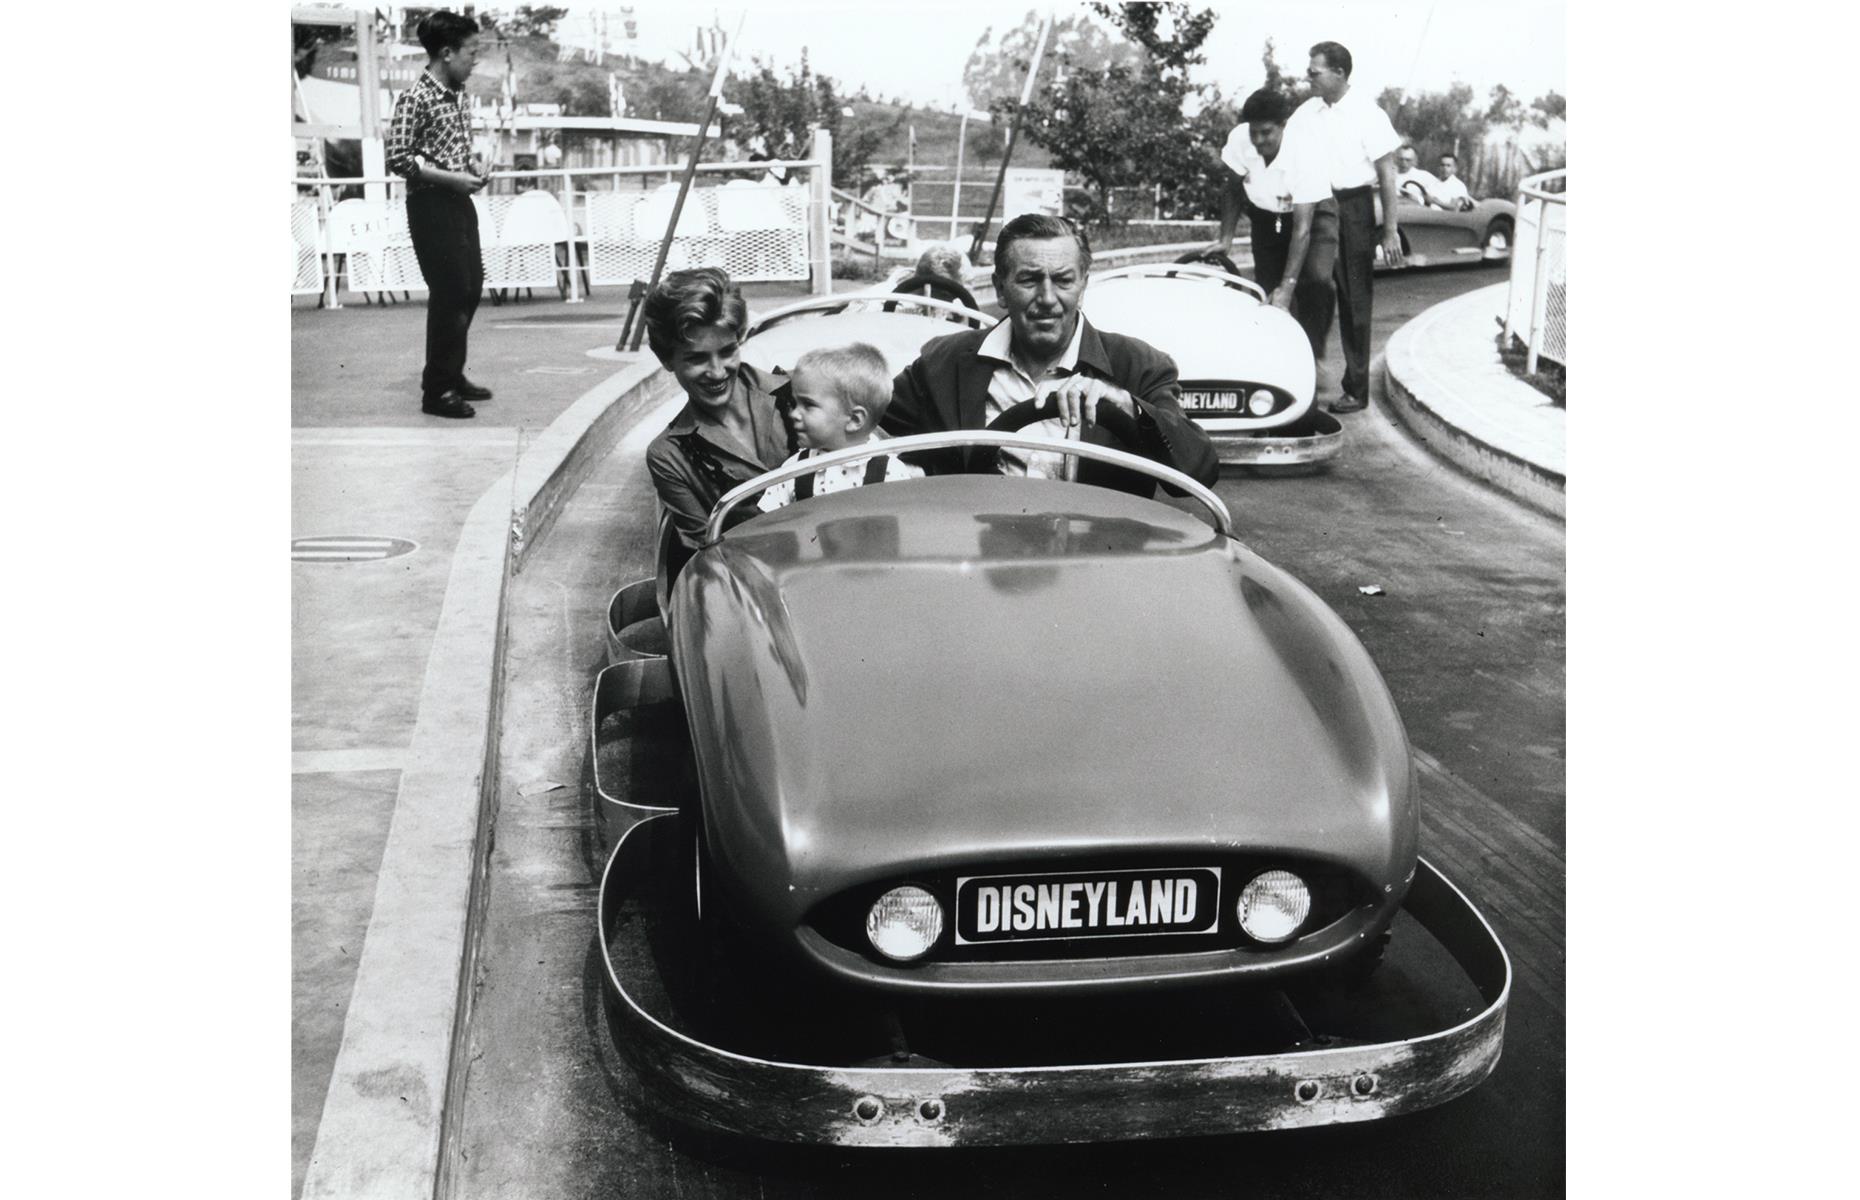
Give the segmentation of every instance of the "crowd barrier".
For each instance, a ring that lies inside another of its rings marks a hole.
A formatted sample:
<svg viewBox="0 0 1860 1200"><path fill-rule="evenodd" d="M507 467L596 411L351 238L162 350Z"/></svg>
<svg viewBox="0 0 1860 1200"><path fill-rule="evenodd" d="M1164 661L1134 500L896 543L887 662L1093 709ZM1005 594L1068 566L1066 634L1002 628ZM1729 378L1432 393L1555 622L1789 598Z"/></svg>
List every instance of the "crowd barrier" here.
<svg viewBox="0 0 1860 1200"><path fill-rule="evenodd" d="M580 301L591 286L624 285L649 278L677 198L680 163L662 166L495 172L488 187L472 197L478 218L486 289L555 288L565 299ZM700 164L667 254L665 270L704 265L719 266L741 282L825 280L828 258L824 234L829 175L820 162L810 161ZM320 294L331 308L339 306L341 293L408 293L425 290L407 222L405 180L390 178L294 179L292 295ZM367 191L381 198L340 197L344 192Z"/></svg>
<svg viewBox="0 0 1860 1200"><path fill-rule="evenodd" d="M1540 356L1567 369L1566 168L1525 178L1519 185L1504 333L1508 342L1515 338L1526 347L1526 372L1536 373Z"/></svg>

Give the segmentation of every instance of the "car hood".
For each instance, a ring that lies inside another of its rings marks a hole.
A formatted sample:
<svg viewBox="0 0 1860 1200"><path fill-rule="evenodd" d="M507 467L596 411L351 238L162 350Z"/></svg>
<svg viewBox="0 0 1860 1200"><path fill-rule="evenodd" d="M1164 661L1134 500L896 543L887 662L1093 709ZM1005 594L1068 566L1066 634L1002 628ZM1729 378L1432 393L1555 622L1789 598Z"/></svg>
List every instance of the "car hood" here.
<svg viewBox="0 0 1860 1200"><path fill-rule="evenodd" d="M1118 277L1090 283L1080 306L1096 328L1135 337L1168 350L1184 383L1238 382L1279 386L1301 401L1314 395L1315 368L1307 337L1289 313L1261 303L1251 294L1216 279L1186 274L1178 277Z"/></svg>
<svg viewBox="0 0 1860 1200"><path fill-rule="evenodd" d="M754 519L695 557L681 574L672 602L674 654L704 785L707 838L723 879L757 915L791 923L815 903L850 886L924 870L1132 851L1275 850L1337 862L1374 881L1405 869L1414 852L1408 745L1381 677L1349 630L1305 587L1184 511L1103 488L1038 480L953 475L834 493Z"/></svg>

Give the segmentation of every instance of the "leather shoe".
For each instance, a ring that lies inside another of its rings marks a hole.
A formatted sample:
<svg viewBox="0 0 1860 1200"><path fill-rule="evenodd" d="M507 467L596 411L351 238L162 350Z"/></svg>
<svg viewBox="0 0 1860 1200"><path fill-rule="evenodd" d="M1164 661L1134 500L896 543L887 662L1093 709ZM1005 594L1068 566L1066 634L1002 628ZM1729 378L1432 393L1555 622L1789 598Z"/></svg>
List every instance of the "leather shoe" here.
<svg viewBox="0 0 1860 1200"><path fill-rule="evenodd" d="M1329 411L1334 414L1344 414L1357 412L1366 409L1368 405L1366 397L1359 397L1346 394L1330 405Z"/></svg>
<svg viewBox="0 0 1860 1200"><path fill-rule="evenodd" d="M488 401L493 398L492 390L481 386L461 377L461 381L454 390L465 399L469 401L480 402Z"/></svg>
<svg viewBox="0 0 1860 1200"><path fill-rule="evenodd" d="M470 418L475 415L475 410L457 390L450 390L436 397L423 400L421 410L424 414L455 419Z"/></svg>

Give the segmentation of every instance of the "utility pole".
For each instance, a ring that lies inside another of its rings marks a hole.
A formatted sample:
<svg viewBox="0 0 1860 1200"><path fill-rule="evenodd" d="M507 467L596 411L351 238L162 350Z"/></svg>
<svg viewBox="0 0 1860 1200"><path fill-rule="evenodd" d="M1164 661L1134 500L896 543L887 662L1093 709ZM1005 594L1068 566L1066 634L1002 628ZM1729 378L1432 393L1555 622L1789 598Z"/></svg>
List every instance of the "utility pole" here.
<svg viewBox="0 0 1860 1200"><path fill-rule="evenodd" d="M979 264L981 250L988 227L1001 196L1008 167L1030 98L1053 22L1053 16L1050 9L1040 29L1034 53L1010 129L1010 134L990 200L980 222L976 225L971 245L970 260Z"/></svg>
<svg viewBox="0 0 1860 1200"><path fill-rule="evenodd" d="M706 110L691 148L667 228L659 248L647 290L648 295L660 280L679 221L695 175L700 155L710 127L717 114L724 82L727 75L729 59L738 39L746 13L745 9L734 34L724 41L719 52L717 67L709 94ZM637 351L643 339L645 322L642 318L634 329L630 347L616 343L616 350Z"/></svg>

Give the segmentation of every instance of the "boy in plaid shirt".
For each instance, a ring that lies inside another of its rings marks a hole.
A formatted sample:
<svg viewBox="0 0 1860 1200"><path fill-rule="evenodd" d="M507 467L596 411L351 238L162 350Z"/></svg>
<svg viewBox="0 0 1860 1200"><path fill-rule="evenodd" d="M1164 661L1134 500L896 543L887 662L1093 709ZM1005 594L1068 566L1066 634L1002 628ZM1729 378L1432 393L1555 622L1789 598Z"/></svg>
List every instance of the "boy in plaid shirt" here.
<svg viewBox="0 0 1860 1200"><path fill-rule="evenodd" d="M419 23L418 36L430 60L418 82L398 97L391 122L387 168L407 179L407 217L414 251L429 290L421 411L445 418L471 418L475 411L469 401L490 400L492 392L470 382L464 375L468 331L482 292L483 272L477 216L470 197L488 183L488 175L474 171L464 87L477 63L479 26L473 18L442 11L428 15Z"/></svg>

